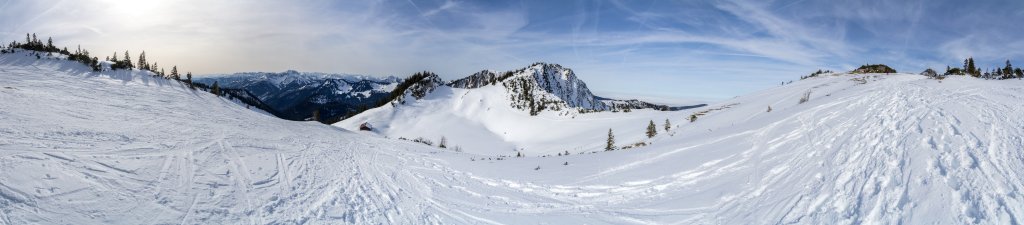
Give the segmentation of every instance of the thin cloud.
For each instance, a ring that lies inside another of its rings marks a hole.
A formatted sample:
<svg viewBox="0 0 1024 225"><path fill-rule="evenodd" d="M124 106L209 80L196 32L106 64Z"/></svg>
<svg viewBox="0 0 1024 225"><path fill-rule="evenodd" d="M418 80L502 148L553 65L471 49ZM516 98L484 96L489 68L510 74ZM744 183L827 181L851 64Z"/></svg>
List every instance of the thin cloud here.
<svg viewBox="0 0 1024 225"><path fill-rule="evenodd" d="M458 3L454 1L450 0L446 0L442 5L435 9L427 11L428 12L423 13L423 16L428 17L432 16L437 14L454 8L458 6Z"/></svg>

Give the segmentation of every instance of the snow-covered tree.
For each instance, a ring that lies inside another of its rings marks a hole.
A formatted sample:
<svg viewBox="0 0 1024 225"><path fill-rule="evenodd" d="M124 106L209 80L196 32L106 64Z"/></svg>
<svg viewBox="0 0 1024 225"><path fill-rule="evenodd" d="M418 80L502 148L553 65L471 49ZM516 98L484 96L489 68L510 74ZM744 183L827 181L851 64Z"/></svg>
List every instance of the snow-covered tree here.
<svg viewBox="0 0 1024 225"><path fill-rule="evenodd" d="M448 145L446 137L442 136L439 142L439 147L442 148L447 148L447 144Z"/></svg>
<svg viewBox="0 0 1024 225"><path fill-rule="evenodd" d="M664 125L664 127L665 131L669 131L671 128L671 124L669 120L670 119L666 119Z"/></svg>

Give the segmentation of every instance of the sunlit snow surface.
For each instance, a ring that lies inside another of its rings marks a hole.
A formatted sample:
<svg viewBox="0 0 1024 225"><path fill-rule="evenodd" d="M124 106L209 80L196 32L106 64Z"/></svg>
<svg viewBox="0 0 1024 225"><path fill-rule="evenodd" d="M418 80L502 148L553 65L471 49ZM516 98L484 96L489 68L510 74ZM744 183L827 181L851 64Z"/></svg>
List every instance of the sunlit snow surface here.
<svg viewBox="0 0 1024 225"><path fill-rule="evenodd" d="M0 54L0 224L294 224L380 223L411 224L436 223L587 224L660 223L709 224L853 224L857 223L958 224L1019 224L1024 211L1020 191L1024 186L1024 81L991 81L954 77L941 82L916 75L840 75L808 79L688 111L580 114L575 117L548 113L533 118L485 96L502 93L491 89L472 93L457 89L439 90L424 100L401 106L376 109L360 118L380 123L380 133L354 132L316 123L284 121L247 109L239 104L137 72L93 73L75 62L37 59L20 54ZM529 146L528 158L485 160L513 149L493 150L465 147L462 153L394 139L391 129L408 129L408 135L453 130L448 136L454 144L473 142L462 137L472 133L498 140L497 146ZM616 130L619 146L646 140L649 146L611 152L601 152L608 127ZM660 126L667 117L676 127L649 140L641 136L647 121L653 120ZM579 147L569 156L536 157L559 152L551 140ZM691 123L685 120L691 113L728 106L732 107L710 112ZM797 105L799 97L810 89L811 101Z"/></svg>

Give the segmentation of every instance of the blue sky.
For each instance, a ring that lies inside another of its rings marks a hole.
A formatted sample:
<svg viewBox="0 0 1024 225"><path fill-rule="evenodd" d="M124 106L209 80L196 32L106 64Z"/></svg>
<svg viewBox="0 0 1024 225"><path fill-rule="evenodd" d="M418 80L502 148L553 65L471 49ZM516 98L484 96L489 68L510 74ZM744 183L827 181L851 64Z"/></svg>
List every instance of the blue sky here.
<svg viewBox="0 0 1024 225"><path fill-rule="evenodd" d="M919 72L929 67L943 70L946 65L958 65L966 56L974 56L985 67L1001 66L1005 60L1024 59L1024 1L890 1L876 0L854 1L795 0L764 1L730 0L712 1L458 1L454 0L304 1L236 0L214 1L187 0L175 1L100 0L88 1L0 0L0 36L4 41L23 40L26 31L54 37L59 44L80 45L103 55L129 50L134 54L145 49L150 60L197 73L219 73L290 70L406 76L416 71L431 70L450 80L484 69L513 70L538 61L558 63L571 68L599 95L616 97L637 96L669 102L688 100L715 101L777 85L818 69L849 70L866 63L886 63L903 72Z"/></svg>

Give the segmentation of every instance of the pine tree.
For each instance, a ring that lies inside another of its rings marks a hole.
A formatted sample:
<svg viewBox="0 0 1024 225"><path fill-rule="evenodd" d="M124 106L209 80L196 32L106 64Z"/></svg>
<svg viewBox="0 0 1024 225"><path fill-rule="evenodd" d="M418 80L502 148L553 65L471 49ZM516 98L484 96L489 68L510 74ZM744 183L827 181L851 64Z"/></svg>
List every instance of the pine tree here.
<svg viewBox="0 0 1024 225"><path fill-rule="evenodd" d="M669 131L671 129L671 125L669 119L666 119L664 125L664 127L665 131Z"/></svg>
<svg viewBox="0 0 1024 225"><path fill-rule="evenodd" d="M178 71L175 64L175 66L172 67L171 73L169 77L170 78L175 79L175 80L179 79L179 76Z"/></svg>
<svg viewBox="0 0 1024 225"><path fill-rule="evenodd" d="M615 145L614 136L612 130L613 129L609 129L607 139L605 150L606 151L612 151L616 149Z"/></svg>
<svg viewBox="0 0 1024 225"><path fill-rule="evenodd" d="M1013 67L1010 62L1011 61L1007 60L1004 68L1003 69L1003 75L1004 75L1003 79L1008 79L1012 77L1013 71Z"/></svg>
<svg viewBox="0 0 1024 225"><path fill-rule="evenodd" d="M439 147L442 148L447 148L447 141L446 137L442 136L439 142Z"/></svg>
<svg viewBox="0 0 1024 225"><path fill-rule="evenodd" d="M186 82L188 83L189 87L194 89L193 83L192 80L192 76L191 72L188 72L187 74L187 78Z"/></svg>
<svg viewBox="0 0 1024 225"><path fill-rule="evenodd" d="M149 65L146 60L145 56L145 52L144 51L139 55L138 65L137 67L141 70L150 70Z"/></svg>
<svg viewBox="0 0 1024 225"><path fill-rule="evenodd" d="M211 93L212 93L219 96L220 94L220 90L218 82L215 81L211 88Z"/></svg>
<svg viewBox="0 0 1024 225"><path fill-rule="evenodd" d="M117 56L117 52L114 52L113 56L107 60L111 62L110 68L113 70L121 69L121 60L120 62Z"/></svg>
<svg viewBox="0 0 1024 225"><path fill-rule="evenodd" d="M647 127L646 135L650 138L651 138L657 135L657 131L656 126L653 122L653 120L652 119L649 123L649 124Z"/></svg>
<svg viewBox="0 0 1024 225"><path fill-rule="evenodd" d="M128 53L127 49L124 55L123 65L129 70L133 69L134 68L134 64L131 62L129 51Z"/></svg>
<svg viewBox="0 0 1024 225"><path fill-rule="evenodd" d="M965 70L967 70L969 74L970 74L975 77L980 77L981 74L980 69L975 66L975 63L973 57L969 57L967 60L967 65L965 65Z"/></svg>

